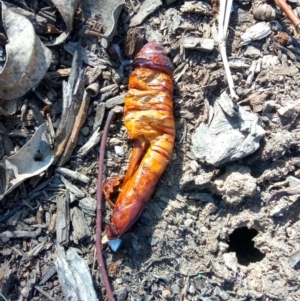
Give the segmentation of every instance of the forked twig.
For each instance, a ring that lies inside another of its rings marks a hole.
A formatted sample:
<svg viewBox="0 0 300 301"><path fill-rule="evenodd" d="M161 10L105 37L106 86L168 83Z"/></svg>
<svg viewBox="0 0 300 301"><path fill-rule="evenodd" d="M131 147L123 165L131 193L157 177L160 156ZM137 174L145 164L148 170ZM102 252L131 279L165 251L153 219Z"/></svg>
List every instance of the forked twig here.
<svg viewBox="0 0 300 301"><path fill-rule="evenodd" d="M222 59L224 66L225 71L231 96L232 98L237 99L238 99L238 97L234 90L234 85L227 57L226 48L226 42L227 32L229 21L232 4L232 0L220 0L219 22L219 49Z"/></svg>
<svg viewBox="0 0 300 301"><path fill-rule="evenodd" d="M103 258L101 241L102 231L102 185L103 175L104 155L107 137L110 125L112 120L114 116L114 112L110 111L108 115L102 137L101 142L99 153L99 165L98 169L97 190L97 206L96 229L96 247L97 259L100 273L106 290L107 296L109 301L114 301L113 293L112 292L109 281Z"/></svg>

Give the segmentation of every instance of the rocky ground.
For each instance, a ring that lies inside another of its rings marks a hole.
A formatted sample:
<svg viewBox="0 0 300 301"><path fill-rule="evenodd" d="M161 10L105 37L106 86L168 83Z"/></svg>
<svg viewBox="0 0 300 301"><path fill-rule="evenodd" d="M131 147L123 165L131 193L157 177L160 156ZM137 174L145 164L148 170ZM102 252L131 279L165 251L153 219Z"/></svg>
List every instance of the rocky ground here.
<svg viewBox="0 0 300 301"><path fill-rule="evenodd" d="M51 120L56 131L62 118L62 80L68 79L73 57L64 45L81 39L81 45L98 57L95 64L85 61L90 83L98 81L101 90L87 105L86 120L82 127L72 157L62 166L88 177L81 180L58 169L54 163L38 176L31 177L3 197L0 204L0 274L1 300L66 300L66 287L55 263L61 245L65 251L74 248L81 258L87 263L98 300L106 300L105 290L100 278L95 257L95 205L97 185L99 138L96 145L83 155L79 150L90 138L95 131L102 132L109 109L117 112L110 128L105 157L105 178L124 174L127 168L132 146L123 123L123 94L127 89L128 78L133 68L130 62L138 49L148 41L158 41L163 45L174 65L174 113L176 125L176 137L173 157L139 220L122 238L122 243L118 251L114 253L105 243L103 250L111 285L117 300L200 300L204 301L227 300L282 300L291 301L300 299L300 204L298 200L299 184L299 85L300 51L299 44L289 45L282 43L282 31L292 38L294 30L290 22L274 3L239 1L233 3L226 43L230 66L237 95L236 105L257 116L257 127L261 128L262 138L257 141L257 150L244 156L212 163L207 155L201 159L195 154L194 135L201 124L209 125L216 100L227 88L226 76L218 48L218 4L187 1L132 1L125 3L117 21L117 30L111 41L119 45L122 58L118 58L114 51L105 50L98 42L102 16L95 18L98 22L84 23L81 9L77 7L70 35L64 42L49 48L52 52L50 71L63 70L58 77L46 77L36 89L17 99L15 111L11 114L0 114L0 148L3 160L25 145L46 116L44 107L49 100L51 109ZM37 32L44 43L64 31L63 19L50 1L8 1L17 7L44 17L47 27L55 27L56 33ZM263 21L269 22L270 33L262 39L243 42L242 35L250 26ZM105 203L103 227L109 221L112 209ZM211 155L223 148L214 139L209 146ZM4 48L7 41L2 27L1 44ZM298 1L291 4L295 12L300 14ZM100 68L98 58L103 60ZM25 116L22 112L26 103ZM225 113L225 120L231 120Z"/></svg>

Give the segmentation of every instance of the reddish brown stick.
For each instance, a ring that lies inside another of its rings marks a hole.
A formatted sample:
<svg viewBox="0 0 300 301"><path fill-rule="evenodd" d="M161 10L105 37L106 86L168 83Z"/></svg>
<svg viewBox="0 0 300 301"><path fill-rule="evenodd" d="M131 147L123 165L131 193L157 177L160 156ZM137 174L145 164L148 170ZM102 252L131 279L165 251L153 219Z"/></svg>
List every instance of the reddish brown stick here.
<svg viewBox="0 0 300 301"><path fill-rule="evenodd" d="M103 258L101 241L102 231L102 187L103 175L104 155L107 137L110 125L114 115L114 111L110 111L108 115L102 137L101 142L99 153L99 165L98 169L97 190L97 206L96 229L96 247L97 259L102 279L106 290L107 296L109 301L114 301L113 293L112 292L109 281Z"/></svg>
<svg viewBox="0 0 300 301"><path fill-rule="evenodd" d="M299 34L300 28L300 20L292 9L287 3L285 0L274 0L277 6L285 13L292 23L296 29L296 30Z"/></svg>

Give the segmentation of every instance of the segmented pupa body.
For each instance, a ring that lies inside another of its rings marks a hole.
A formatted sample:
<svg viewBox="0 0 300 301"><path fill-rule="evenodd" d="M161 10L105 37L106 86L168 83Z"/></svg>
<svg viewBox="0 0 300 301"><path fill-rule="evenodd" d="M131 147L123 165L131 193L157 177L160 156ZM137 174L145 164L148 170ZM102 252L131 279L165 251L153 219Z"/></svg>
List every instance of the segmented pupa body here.
<svg viewBox="0 0 300 301"><path fill-rule="evenodd" d="M173 68L172 64L166 53L161 45L155 42L150 42L145 45L135 58L134 63L135 68L129 79L129 89L125 97L124 116L124 122L130 138L134 144L128 169L123 179L121 189L115 204L111 220L107 227L107 235L109 239L118 238L134 224L141 214L144 207L151 197L159 180L167 165L171 159L174 145L175 133L175 126L173 112L173 103L172 99L173 89L173 84L172 80ZM120 183L121 177L109 179L104 186L104 193L107 199L112 203L109 198L114 186L116 186Z"/></svg>

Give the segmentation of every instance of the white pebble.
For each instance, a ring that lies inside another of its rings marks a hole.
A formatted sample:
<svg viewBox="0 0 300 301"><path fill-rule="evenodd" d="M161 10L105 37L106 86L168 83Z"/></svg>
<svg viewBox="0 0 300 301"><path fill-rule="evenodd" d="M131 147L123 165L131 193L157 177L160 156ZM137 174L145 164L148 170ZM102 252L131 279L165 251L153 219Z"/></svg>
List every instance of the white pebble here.
<svg viewBox="0 0 300 301"><path fill-rule="evenodd" d="M125 153L124 149L122 148L124 147L118 146L114 146L115 152L118 156L123 157Z"/></svg>

